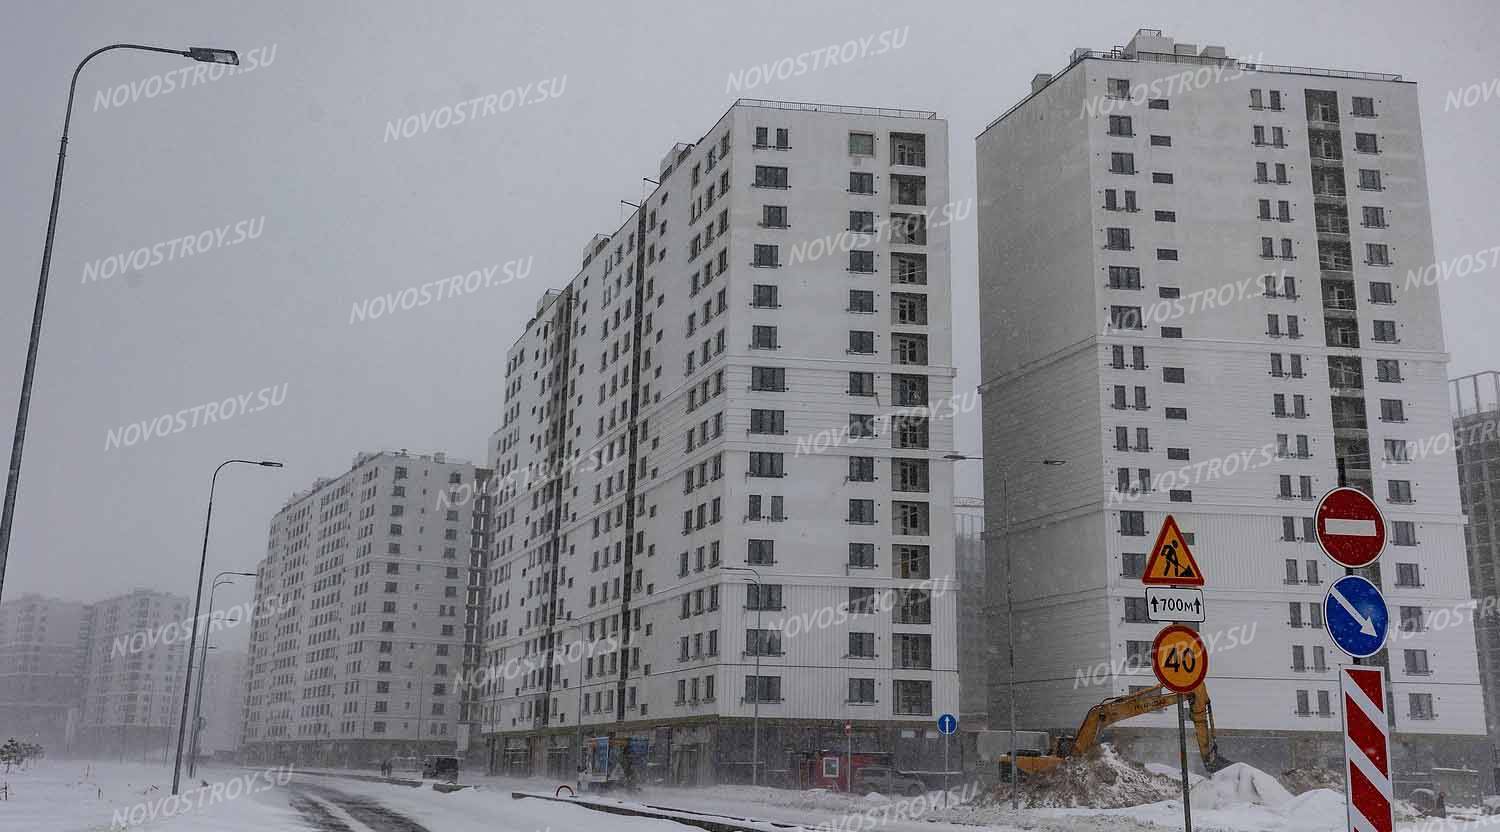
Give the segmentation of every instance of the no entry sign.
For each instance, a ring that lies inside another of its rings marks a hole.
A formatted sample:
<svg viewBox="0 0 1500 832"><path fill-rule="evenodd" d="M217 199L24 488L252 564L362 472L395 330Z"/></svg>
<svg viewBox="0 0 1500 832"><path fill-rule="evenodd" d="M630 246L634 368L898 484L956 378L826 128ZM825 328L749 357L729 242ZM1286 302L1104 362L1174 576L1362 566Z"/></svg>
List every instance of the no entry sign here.
<svg viewBox="0 0 1500 832"><path fill-rule="evenodd" d="M1387 525L1379 508L1373 500L1363 492L1350 487L1340 487L1330 491L1319 501L1315 516L1317 542L1328 557L1342 566L1356 568L1367 566L1379 558L1385 546L1387 538Z"/></svg>

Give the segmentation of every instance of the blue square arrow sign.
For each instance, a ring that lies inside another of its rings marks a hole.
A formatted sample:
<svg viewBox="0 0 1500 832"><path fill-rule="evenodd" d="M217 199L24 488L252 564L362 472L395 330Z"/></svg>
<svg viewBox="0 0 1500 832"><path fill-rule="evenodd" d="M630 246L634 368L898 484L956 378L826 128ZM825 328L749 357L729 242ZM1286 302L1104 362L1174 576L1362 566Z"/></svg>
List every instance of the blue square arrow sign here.
<svg viewBox="0 0 1500 832"><path fill-rule="evenodd" d="M1384 599L1377 587L1365 578L1355 575L1345 575L1331 585L1324 599L1324 618L1328 633L1338 648L1353 658L1366 658L1378 652L1386 642L1389 626L1389 612Z"/></svg>

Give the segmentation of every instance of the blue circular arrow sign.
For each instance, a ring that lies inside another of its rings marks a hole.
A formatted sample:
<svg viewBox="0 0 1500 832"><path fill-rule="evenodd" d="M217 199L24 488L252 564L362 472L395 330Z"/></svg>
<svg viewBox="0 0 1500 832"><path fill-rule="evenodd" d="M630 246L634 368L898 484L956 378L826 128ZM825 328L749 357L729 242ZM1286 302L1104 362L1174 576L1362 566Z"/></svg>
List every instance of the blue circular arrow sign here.
<svg viewBox="0 0 1500 832"><path fill-rule="evenodd" d="M937 720L937 726L940 733L944 735L950 735L956 733L957 723L957 719L952 714L946 713L940 716Z"/></svg>
<svg viewBox="0 0 1500 832"><path fill-rule="evenodd" d="M1331 585L1324 599L1324 618L1329 635L1339 649L1354 658L1364 658L1374 655L1384 646L1389 630L1389 612L1384 599L1377 587L1365 578L1355 575L1345 575Z"/></svg>

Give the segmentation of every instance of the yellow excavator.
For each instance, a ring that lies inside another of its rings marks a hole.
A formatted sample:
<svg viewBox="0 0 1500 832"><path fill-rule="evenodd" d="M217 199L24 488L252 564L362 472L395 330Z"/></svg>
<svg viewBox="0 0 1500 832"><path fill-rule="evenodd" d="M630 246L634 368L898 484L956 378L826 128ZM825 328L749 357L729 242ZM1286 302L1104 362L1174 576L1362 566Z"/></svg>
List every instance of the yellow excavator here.
<svg viewBox="0 0 1500 832"><path fill-rule="evenodd" d="M1054 738L1047 754L1031 754L1021 751L1016 755L1016 766L1023 777L1057 768L1067 757L1085 754L1097 744L1100 732L1108 726L1133 717L1173 707L1181 700L1188 704L1203 765L1211 775L1233 763L1219 754L1207 686L1201 685L1190 693L1182 694L1169 691L1159 686L1104 700L1089 710L1074 736L1063 735ZM1001 780L1009 781L1011 754L1006 754L998 758Z"/></svg>

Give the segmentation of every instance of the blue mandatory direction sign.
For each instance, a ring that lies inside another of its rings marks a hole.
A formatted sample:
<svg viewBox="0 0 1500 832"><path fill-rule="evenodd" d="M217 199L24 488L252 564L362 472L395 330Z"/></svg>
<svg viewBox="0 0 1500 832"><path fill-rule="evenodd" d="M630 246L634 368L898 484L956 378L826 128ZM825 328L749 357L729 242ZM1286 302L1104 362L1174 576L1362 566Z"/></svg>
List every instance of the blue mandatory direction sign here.
<svg viewBox="0 0 1500 832"><path fill-rule="evenodd" d="M1365 578L1354 575L1346 575L1333 583L1324 598L1324 617L1328 633L1338 648L1353 658L1364 658L1376 654L1385 644L1389 628L1389 613L1385 600L1377 587Z"/></svg>
<svg viewBox="0 0 1500 832"><path fill-rule="evenodd" d="M951 735L955 733L957 728L957 719L952 714L946 713L938 717L937 722L937 726L940 733L944 735Z"/></svg>

